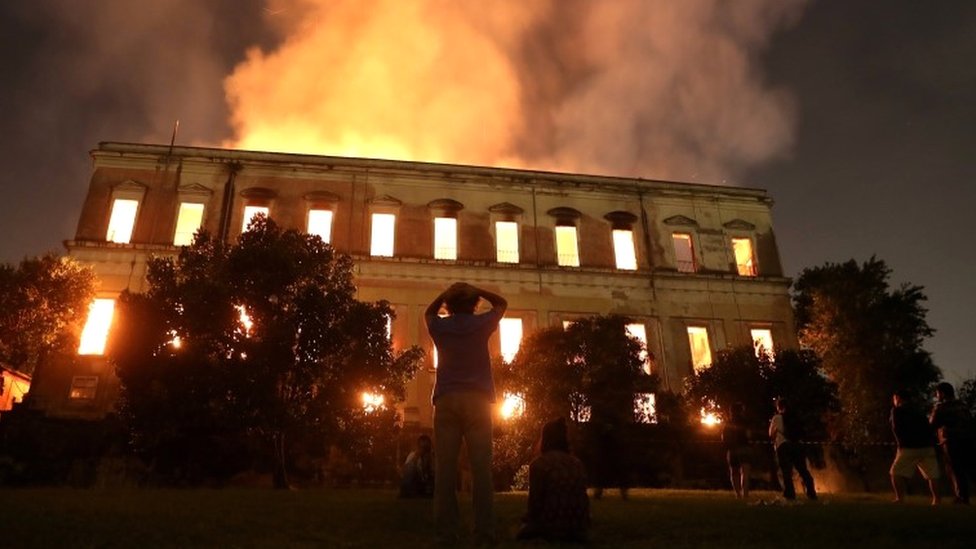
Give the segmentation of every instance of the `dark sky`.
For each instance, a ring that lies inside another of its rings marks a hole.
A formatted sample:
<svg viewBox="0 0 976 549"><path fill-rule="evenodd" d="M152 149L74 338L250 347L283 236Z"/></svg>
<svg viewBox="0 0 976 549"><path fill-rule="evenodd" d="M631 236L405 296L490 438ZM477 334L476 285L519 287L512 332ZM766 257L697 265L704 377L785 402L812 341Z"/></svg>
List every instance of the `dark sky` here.
<svg viewBox="0 0 976 549"><path fill-rule="evenodd" d="M926 345L951 383L976 374L971 317L976 305L976 246L969 231L976 204L976 2L965 0L923 2L919 0L811 1L796 24L777 33L762 53L759 76L769 84L792 93L799 118L791 155L751 168L741 180L749 186L767 188L775 199L775 226L787 273L793 275L806 266L879 256L893 268L893 281L923 285L929 298L929 321L938 333ZM257 0L134 2L126 0L11 0L0 3L0 185L4 192L0 207L0 262L61 249L61 241L72 237L91 168L88 153L100 141L168 142L174 119L181 119L180 143L218 143L230 135L221 81L243 57L247 46L273 46L276 35L262 24L263 4Z"/></svg>

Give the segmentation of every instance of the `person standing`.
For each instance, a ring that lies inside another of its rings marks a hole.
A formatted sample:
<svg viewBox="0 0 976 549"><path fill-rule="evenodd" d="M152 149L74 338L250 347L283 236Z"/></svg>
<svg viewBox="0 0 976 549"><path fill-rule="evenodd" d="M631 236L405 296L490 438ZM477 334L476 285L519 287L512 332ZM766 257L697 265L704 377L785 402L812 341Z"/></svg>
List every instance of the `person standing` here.
<svg viewBox="0 0 976 549"><path fill-rule="evenodd" d="M785 399L779 398L776 402L777 413L772 418L769 427L769 435L773 442L777 459L783 478L783 497L788 501L795 501L796 495L792 477L794 468L800 476L808 499L813 500L817 499L813 478L807 467L805 453L796 439L799 430L796 426L796 418L789 409Z"/></svg>
<svg viewBox="0 0 976 549"><path fill-rule="evenodd" d="M892 397L893 405L890 416L890 422L897 446L896 455L890 469L891 482L895 495L894 502L900 503L904 500L905 480L913 476L915 469L919 470L929 485L932 505L938 505L940 501L937 482L940 475L931 429L923 414L910 404L908 391L901 390L894 393Z"/></svg>
<svg viewBox="0 0 976 549"><path fill-rule="evenodd" d="M731 407L729 417L722 428L722 443L725 450L731 482L736 498L749 498L749 480L752 454L748 439L748 430L745 424L744 415L744 406L740 403L736 403Z"/></svg>
<svg viewBox="0 0 976 549"><path fill-rule="evenodd" d="M476 540L489 543L495 540L492 478L491 473L492 447L492 409L495 398L488 346L488 340L497 327L507 308L507 301L499 295L464 283L456 283L436 297L425 310L425 322L438 354L438 365L432 399L434 406L435 473L434 510L438 542L455 543L459 540L460 521L457 496L457 480L458 460L462 442L466 445L472 476ZM491 305L491 311L475 315L475 309L482 298ZM447 317L438 316L442 306L447 310Z"/></svg>
<svg viewBox="0 0 976 549"><path fill-rule="evenodd" d="M969 482L974 470L974 428L971 414L962 401L956 399L953 386L945 382L937 384L936 393L937 402L930 417L930 424L937 434L946 467L947 473L952 482L955 494L955 502L961 504L969 504L970 496Z"/></svg>

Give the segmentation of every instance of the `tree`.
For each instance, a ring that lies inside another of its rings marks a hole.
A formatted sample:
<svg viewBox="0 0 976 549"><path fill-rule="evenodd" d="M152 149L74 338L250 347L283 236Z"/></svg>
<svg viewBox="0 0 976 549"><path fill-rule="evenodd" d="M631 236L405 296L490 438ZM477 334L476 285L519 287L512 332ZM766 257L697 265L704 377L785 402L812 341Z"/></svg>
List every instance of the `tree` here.
<svg viewBox="0 0 976 549"><path fill-rule="evenodd" d="M94 274L90 269L69 258L49 254L35 258L26 258L17 266L0 263L0 361L31 376L46 354L54 352L72 352L77 345L78 337L90 303L94 295Z"/></svg>
<svg viewBox="0 0 976 549"><path fill-rule="evenodd" d="M496 382L500 392L520 395L524 402L524 413L509 420L503 428L503 436L496 446L496 461L504 473L512 474L530 460L533 445L546 422L559 417L566 417L576 422L603 421L630 423L641 419L635 406L638 393L653 393L657 387L657 377L644 374L643 344L628 335L625 327L629 321L624 316L612 315L587 317L576 321L566 330L554 327L537 331L524 340L514 360L499 367ZM578 437L577 428L571 425L571 436Z"/></svg>
<svg viewBox="0 0 976 549"><path fill-rule="evenodd" d="M829 421L839 409L836 386L826 378L818 357L810 351L783 350L772 356L764 353L758 357L752 345L719 352L712 366L698 371L687 380L686 395L693 404L702 408L714 408L722 418L734 404L741 403L745 409L745 420L753 429L762 431L774 411L774 398L783 397L788 400L806 439L817 441L826 440Z"/></svg>
<svg viewBox="0 0 976 549"><path fill-rule="evenodd" d="M886 440L891 437L887 421L891 395L895 390L906 389L920 396L929 394L932 385L942 377L922 344L934 332L925 319L923 287L905 283L894 289L889 287L890 269L883 261L873 257L859 266L853 259L841 264L828 263L823 266L805 269L795 283L793 296L799 338L802 345L811 349L820 357L827 375L836 383L844 414L840 417L838 437L850 443Z"/></svg>
<svg viewBox="0 0 976 549"><path fill-rule="evenodd" d="M120 412L130 429L134 446L165 474L191 480L229 474L267 460L273 464L275 486L286 487L290 440L324 455L329 443L338 443L351 433L361 433L367 424L392 431L395 418L388 406L371 417L360 399L365 392L381 395L387 404L403 398L406 383L418 366L423 353L415 347L397 354L392 350L385 326L394 313L387 303L366 303L355 300L351 259L334 251L318 237L279 228L271 219L260 218L242 235L237 245L227 247L202 232L176 259L154 258L148 264L149 291L144 295L124 293L119 304L119 322L109 350L122 382ZM377 426L376 416L387 419Z"/></svg>

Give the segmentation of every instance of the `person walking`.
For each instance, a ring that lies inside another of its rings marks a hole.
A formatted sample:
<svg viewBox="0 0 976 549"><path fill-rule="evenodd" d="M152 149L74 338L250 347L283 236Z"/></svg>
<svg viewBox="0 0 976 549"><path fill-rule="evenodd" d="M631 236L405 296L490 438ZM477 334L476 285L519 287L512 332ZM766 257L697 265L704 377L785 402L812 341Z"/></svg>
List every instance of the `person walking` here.
<svg viewBox="0 0 976 549"><path fill-rule="evenodd" d="M931 505L937 505L941 502L937 484L940 473L933 440L932 431L924 415L910 403L910 394L905 389L894 393L892 397L893 405L890 415L890 422L897 446L896 455L890 469L891 482L895 495L894 502L901 503L904 499L906 479L911 478L917 468L928 483L931 496Z"/></svg>
<svg viewBox="0 0 976 549"><path fill-rule="evenodd" d="M462 442L466 445L472 475L476 541L480 543L494 543L495 535L491 466L492 454L492 409L495 397L488 347L488 340L497 327L507 308L507 301L499 295L464 283L456 283L436 297L425 310L425 323L439 355L433 393L435 465L434 513L437 538L440 543L456 543L460 536L460 521L457 494L458 460ZM475 314L476 307L483 298L492 308L484 314ZM442 307L446 310L448 316L439 316Z"/></svg>
<svg viewBox="0 0 976 549"><path fill-rule="evenodd" d="M936 391L937 402L930 417L930 424L936 432L943 456L947 474L952 482L955 494L955 503L968 505L970 500L970 480L976 467L976 451L974 451L974 427L971 415L963 402L956 399L953 386L945 382L937 384Z"/></svg>
<svg viewBox="0 0 976 549"><path fill-rule="evenodd" d="M747 499L749 495L749 479L752 460L752 451L749 445L748 432L744 417L744 405L736 402L730 409L729 417L722 429L722 443L726 453L727 464L729 469L730 481L736 498Z"/></svg>
<svg viewBox="0 0 976 549"><path fill-rule="evenodd" d="M792 477L794 468L801 478L808 500L817 500L813 477L807 467L805 453L797 441L798 430L795 416L788 408L787 402L783 397L776 400L777 413L772 417L769 427L769 435L773 442L777 459L783 478L783 497L788 501L795 501L796 495Z"/></svg>

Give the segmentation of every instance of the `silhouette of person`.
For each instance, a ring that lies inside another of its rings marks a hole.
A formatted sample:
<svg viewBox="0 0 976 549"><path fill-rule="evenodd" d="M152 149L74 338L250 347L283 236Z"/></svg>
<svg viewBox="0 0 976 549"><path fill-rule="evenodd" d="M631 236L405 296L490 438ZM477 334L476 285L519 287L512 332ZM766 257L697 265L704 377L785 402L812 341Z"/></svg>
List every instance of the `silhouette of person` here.
<svg viewBox="0 0 976 549"><path fill-rule="evenodd" d="M725 450L731 483L736 498L747 498L749 494L749 478L752 459L752 450L749 445L747 428L744 421L744 407L742 403L736 403L730 409L729 417L722 427L722 443Z"/></svg>
<svg viewBox="0 0 976 549"><path fill-rule="evenodd" d="M909 393L903 389L894 393L892 397L893 405L890 415L890 422L897 446L896 455L890 468L891 483L895 494L895 502L899 503L903 501L905 479L911 478L917 468L928 482L933 506L940 502L937 480L941 477L933 440L933 433L924 415L911 404Z"/></svg>
<svg viewBox="0 0 976 549"><path fill-rule="evenodd" d="M796 425L796 418L789 409L785 399L779 398L776 402L777 413L772 417L769 427L769 435L773 442L777 459L783 478L783 497L788 501L796 500L796 495L792 477L794 468L801 478L808 499L813 500L817 499L813 478L807 467L805 452L798 443L797 436L799 430Z"/></svg>
<svg viewBox="0 0 976 549"><path fill-rule="evenodd" d="M402 469L400 492L400 498L433 498L435 479L432 450L432 440L428 435L423 434L418 437L416 444L416 449L409 454Z"/></svg>
<svg viewBox="0 0 976 549"><path fill-rule="evenodd" d="M969 482L973 474L975 458L973 424L971 414L962 401L956 399L953 386L945 382L937 384L936 393L937 402L930 417L930 424L936 431L946 467L947 474L952 482L955 494L955 503L969 504L970 496Z"/></svg>

